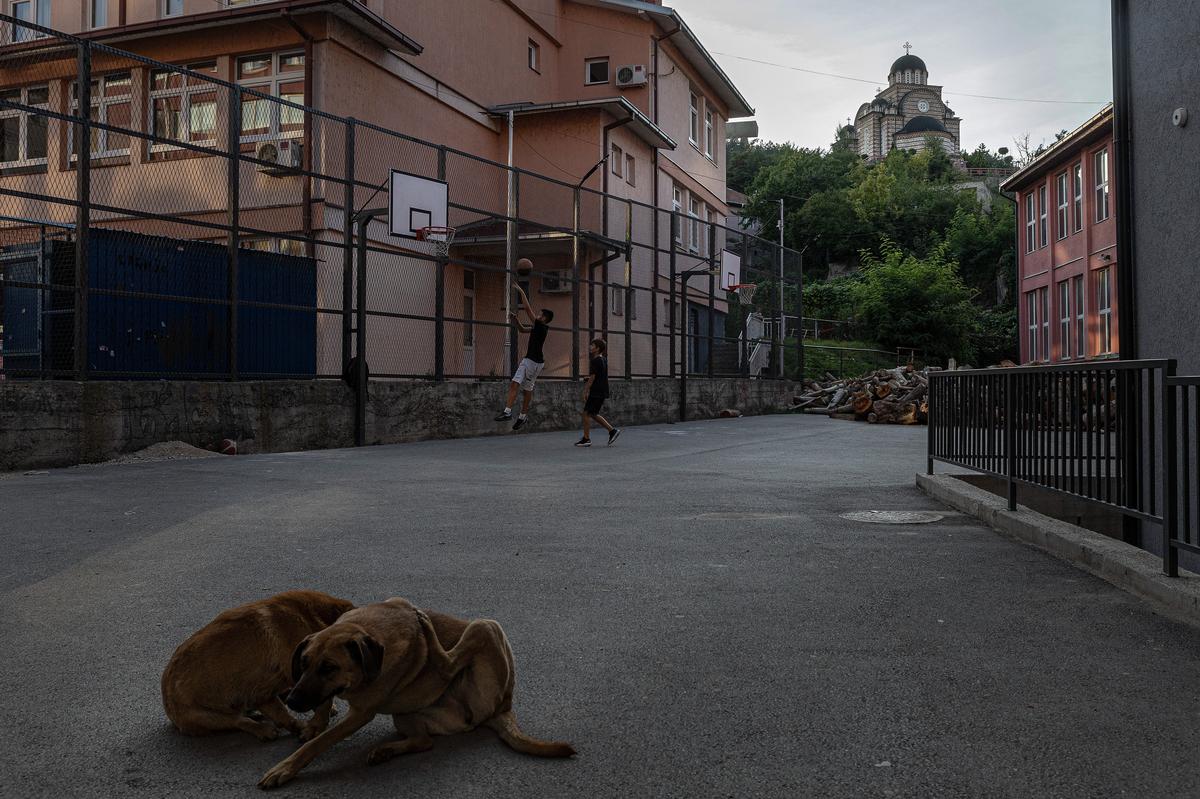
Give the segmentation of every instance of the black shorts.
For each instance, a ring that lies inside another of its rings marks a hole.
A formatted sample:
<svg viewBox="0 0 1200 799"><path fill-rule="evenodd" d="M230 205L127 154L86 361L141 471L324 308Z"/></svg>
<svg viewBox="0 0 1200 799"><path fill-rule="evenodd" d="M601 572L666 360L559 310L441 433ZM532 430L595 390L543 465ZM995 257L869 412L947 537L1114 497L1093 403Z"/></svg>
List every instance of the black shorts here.
<svg viewBox="0 0 1200 799"><path fill-rule="evenodd" d="M599 413L605 401L605 397L600 397L589 395L586 401L585 400L584 412L590 415L595 415Z"/></svg>

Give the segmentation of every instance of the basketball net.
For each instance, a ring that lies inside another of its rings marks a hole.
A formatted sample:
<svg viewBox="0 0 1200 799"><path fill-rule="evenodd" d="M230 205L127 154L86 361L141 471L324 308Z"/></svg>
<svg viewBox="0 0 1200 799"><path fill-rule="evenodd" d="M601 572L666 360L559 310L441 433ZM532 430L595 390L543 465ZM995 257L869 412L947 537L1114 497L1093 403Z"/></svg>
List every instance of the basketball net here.
<svg viewBox="0 0 1200 799"><path fill-rule="evenodd" d="M426 242L433 246L434 255L440 258L444 258L448 256L454 237L456 229L452 227L427 226L417 230L417 236L418 240Z"/></svg>
<svg viewBox="0 0 1200 799"><path fill-rule="evenodd" d="M757 284L751 283L745 284L736 284L729 287L728 291L737 293L739 298L739 302L743 304L747 304L751 303L756 293L758 288Z"/></svg>

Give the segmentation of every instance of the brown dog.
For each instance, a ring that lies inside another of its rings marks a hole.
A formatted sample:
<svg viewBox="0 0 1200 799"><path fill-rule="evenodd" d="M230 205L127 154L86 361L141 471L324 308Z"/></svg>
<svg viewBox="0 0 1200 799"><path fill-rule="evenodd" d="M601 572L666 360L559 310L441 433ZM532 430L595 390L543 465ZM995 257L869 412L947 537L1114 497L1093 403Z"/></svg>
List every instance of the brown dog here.
<svg viewBox="0 0 1200 799"><path fill-rule="evenodd" d="M351 602L314 591L289 591L225 611L182 643L174 652L163 674L161 684L163 705L169 719L183 734L196 735L242 729L264 741L276 739L285 729L308 741L327 727L333 703L325 702L305 725L290 715L279 698L292 687L291 654L303 638L334 623L337 618L354 607ZM246 714L255 709L270 721L259 721Z"/></svg>
<svg viewBox="0 0 1200 799"><path fill-rule="evenodd" d="M404 599L395 598L346 613L337 623L309 637L296 649L296 683L286 702L294 710L307 710L338 695L350 704L345 718L268 771L259 783L261 789L283 785L326 750L364 726L379 713L391 714L402 739L375 747L368 756L368 764L378 764L404 753L430 749L433 735L450 735L484 725L496 731L504 742L517 751L544 757L568 757L575 753L570 744L535 740L519 730L511 708L514 680L513 656L500 624L489 620L466 621L439 613L423 614Z"/></svg>

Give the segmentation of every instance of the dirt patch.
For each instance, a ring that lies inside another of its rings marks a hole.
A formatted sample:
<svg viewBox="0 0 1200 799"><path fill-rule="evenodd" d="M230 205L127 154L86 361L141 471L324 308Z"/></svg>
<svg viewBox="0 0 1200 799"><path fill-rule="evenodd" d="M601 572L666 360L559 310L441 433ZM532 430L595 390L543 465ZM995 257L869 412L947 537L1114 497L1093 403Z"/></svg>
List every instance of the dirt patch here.
<svg viewBox="0 0 1200 799"><path fill-rule="evenodd" d="M219 453L203 449L181 441L158 442L136 452L122 455L106 462L106 464L138 463L160 461L221 457Z"/></svg>

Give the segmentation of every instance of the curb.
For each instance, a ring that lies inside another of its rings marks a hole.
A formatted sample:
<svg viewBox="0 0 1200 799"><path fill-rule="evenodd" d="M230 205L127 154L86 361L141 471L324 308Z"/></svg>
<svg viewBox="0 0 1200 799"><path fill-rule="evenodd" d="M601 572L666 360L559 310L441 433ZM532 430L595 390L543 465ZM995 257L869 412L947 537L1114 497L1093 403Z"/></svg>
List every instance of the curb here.
<svg viewBox="0 0 1200 799"><path fill-rule="evenodd" d="M1084 528L1046 516L1019 505L1016 512L1009 511L1003 498L948 475L916 474L916 486L931 497L953 508L976 518L996 531L1034 546L1145 600L1152 601L1161 611L1200 627L1200 581L1195 574L1181 570L1179 578L1170 578L1163 574L1161 557Z"/></svg>

